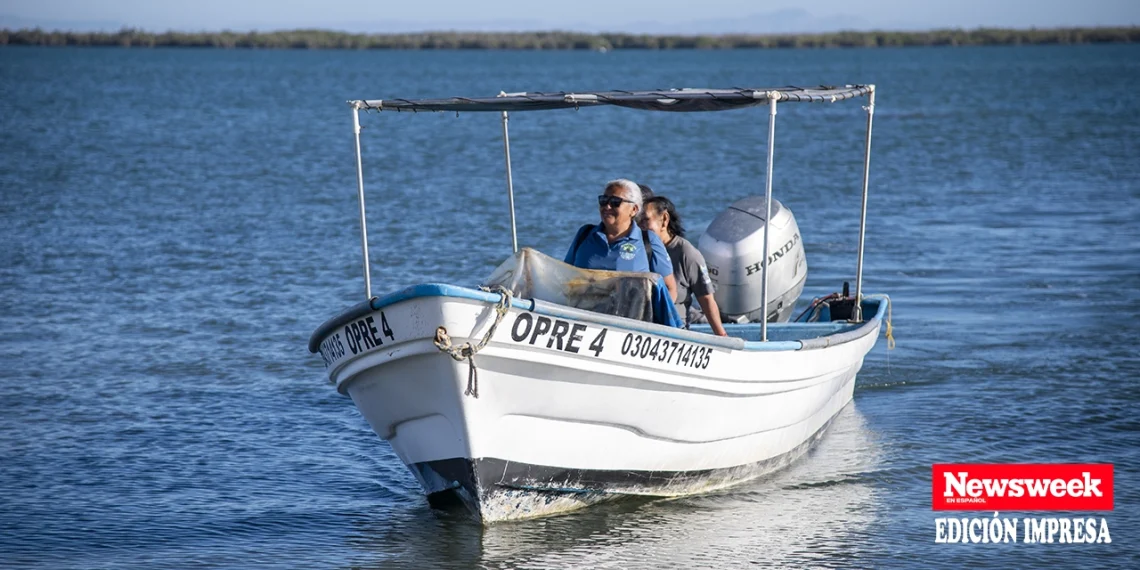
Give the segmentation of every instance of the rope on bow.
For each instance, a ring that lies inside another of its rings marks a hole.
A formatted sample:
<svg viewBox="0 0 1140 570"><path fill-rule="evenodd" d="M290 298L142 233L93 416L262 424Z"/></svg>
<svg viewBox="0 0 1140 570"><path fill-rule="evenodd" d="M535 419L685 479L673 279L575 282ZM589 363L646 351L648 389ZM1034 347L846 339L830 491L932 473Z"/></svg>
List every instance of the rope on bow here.
<svg viewBox="0 0 1140 570"><path fill-rule="evenodd" d="M499 293L501 297L494 307L496 317L493 323L478 343L466 342L458 346L454 345L445 327L440 325L436 331L434 342L438 349L460 362L466 360L469 365L468 385L464 394L478 399L478 387L477 368L473 357L485 347L493 336L498 326L505 317L511 304L512 292L508 289L501 286L496 286L492 288L480 287L482 291Z"/></svg>
<svg viewBox="0 0 1140 570"><path fill-rule="evenodd" d="M885 323L885 334L887 341L887 348L890 350L895 348L895 340L893 334L891 311L893 304L889 297L884 296L887 303L888 313Z"/></svg>

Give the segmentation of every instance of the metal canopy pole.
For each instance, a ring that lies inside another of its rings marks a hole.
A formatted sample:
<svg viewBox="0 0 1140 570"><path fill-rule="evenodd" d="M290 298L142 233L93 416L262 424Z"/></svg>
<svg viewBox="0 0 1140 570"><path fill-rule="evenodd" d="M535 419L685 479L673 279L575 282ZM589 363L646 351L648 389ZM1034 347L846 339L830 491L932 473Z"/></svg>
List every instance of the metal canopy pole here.
<svg viewBox="0 0 1140 570"><path fill-rule="evenodd" d="M363 254L363 262L366 293L366 299L372 299L370 273L370 265L367 234L364 191L362 169L362 162L360 136L359 109L355 104L352 109L353 117L358 187L358 197L360 217L361 239Z"/></svg>
<svg viewBox="0 0 1140 570"><path fill-rule="evenodd" d="M766 209L763 242L763 256L762 269L761 306L762 316L761 341L767 341L767 322L769 251L769 240L771 213L774 153L775 122L777 111L777 102L780 96L779 92L772 91L767 94L769 105L769 124L767 142L767 166L765 190L765 199Z"/></svg>
<svg viewBox="0 0 1140 570"><path fill-rule="evenodd" d="M513 253L518 253L518 248L516 226L515 207L513 193L513 184L511 164L509 144L508 117L507 111L502 111L502 120L503 138L506 167L506 177L508 194L510 211L510 222Z"/></svg>
<svg viewBox="0 0 1140 570"><path fill-rule="evenodd" d="M863 169L862 192L862 200L859 235L855 298L855 302L852 315L855 322L863 322L861 307L862 295L861 291L864 253L866 220L868 199L869 169L872 128L875 100L875 90L874 85L870 85L868 105L863 108L867 113L867 128L865 137L865 152Z"/></svg>

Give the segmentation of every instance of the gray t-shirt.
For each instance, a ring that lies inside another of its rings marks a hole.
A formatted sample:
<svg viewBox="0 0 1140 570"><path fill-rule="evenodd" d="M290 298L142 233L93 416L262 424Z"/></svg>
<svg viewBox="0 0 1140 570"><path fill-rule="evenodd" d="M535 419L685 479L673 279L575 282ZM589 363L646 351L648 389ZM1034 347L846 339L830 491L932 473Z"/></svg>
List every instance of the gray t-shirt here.
<svg viewBox="0 0 1140 570"><path fill-rule="evenodd" d="M672 262L674 275L677 283L677 301L675 305L680 316L685 323L694 323L703 320L699 304L695 297L712 294L714 289L706 265L704 257L694 245L683 237L675 236L666 247Z"/></svg>

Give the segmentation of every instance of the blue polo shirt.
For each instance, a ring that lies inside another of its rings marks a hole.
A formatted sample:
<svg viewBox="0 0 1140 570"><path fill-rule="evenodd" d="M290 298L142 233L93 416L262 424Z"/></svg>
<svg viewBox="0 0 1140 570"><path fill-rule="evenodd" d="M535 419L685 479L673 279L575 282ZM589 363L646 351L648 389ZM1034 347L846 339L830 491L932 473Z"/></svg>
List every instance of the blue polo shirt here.
<svg viewBox="0 0 1140 570"><path fill-rule="evenodd" d="M641 229L635 225L629 234L613 243L609 243L600 223L591 229L587 230L588 234L576 251L573 251L573 241L563 261L580 268L619 271L650 272L649 263L645 252ZM666 248L654 232L648 232L650 246L654 259L654 267L657 273L665 277L673 274L672 263Z"/></svg>

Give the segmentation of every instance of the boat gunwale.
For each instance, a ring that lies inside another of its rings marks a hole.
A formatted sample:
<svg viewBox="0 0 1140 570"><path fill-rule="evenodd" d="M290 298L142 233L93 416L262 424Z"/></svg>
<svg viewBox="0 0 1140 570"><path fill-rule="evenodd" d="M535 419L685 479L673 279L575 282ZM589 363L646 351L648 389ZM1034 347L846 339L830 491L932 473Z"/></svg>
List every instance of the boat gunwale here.
<svg viewBox="0 0 1140 570"><path fill-rule="evenodd" d="M862 323L848 323L855 327L808 339L777 341L752 341L737 337L721 337L702 332L680 329L664 325L593 312L539 300L511 298L511 308L548 316L574 319L602 325L616 326L629 331L645 333L717 347L750 352L769 352L825 348L857 340L877 329L891 300L886 295L866 295L863 302L874 301L878 305L874 315ZM310 353L319 352L321 342L336 329L375 311L412 299L431 297L445 297L481 301L493 305L501 300L501 294L452 285L435 283L427 283L407 287L401 290L356 304L321 324L311 335L308 345ZM771 323L776 327L798 327L806 323Z"/></svg>

